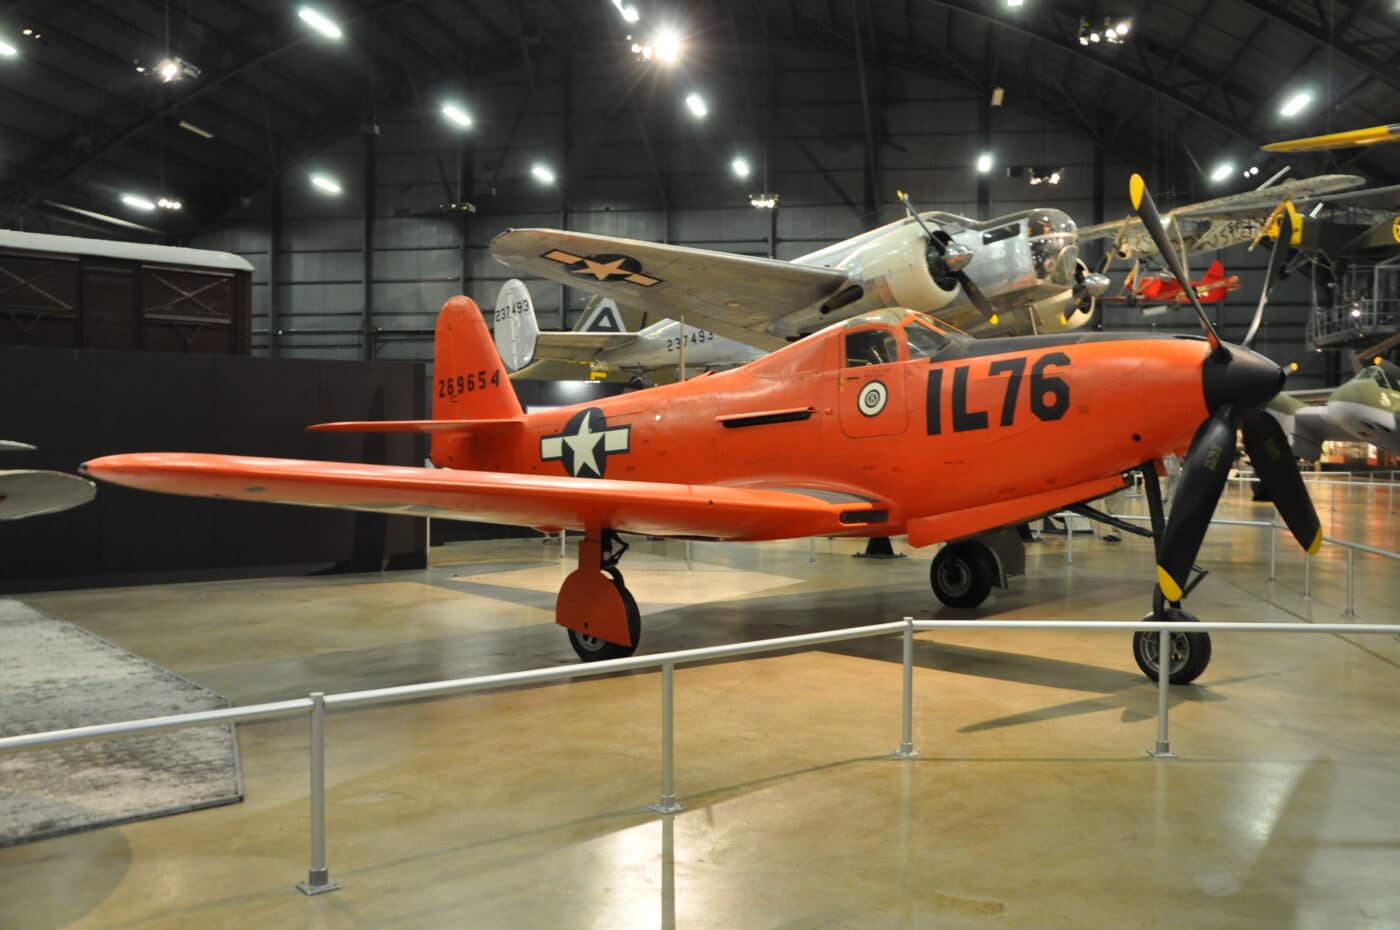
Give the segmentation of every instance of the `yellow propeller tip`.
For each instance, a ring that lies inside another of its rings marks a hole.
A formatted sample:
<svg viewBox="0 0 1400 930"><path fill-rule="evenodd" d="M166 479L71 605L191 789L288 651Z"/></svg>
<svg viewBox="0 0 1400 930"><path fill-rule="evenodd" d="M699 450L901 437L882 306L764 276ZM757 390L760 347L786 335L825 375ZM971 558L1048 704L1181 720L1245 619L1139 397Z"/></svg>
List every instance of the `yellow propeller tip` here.
<svg viewBox="0 0 1400 930"><path fill-rule="evenodd" d="M1062 325L1067 325L1068 321L1068 318L1066 314L1062 313L1060 316L1060 321Z"/></svg>
<svg viewBox="0 0 1400 930"><path fill-rule="evenodd" d="M1305 550L1309 556L1315 555L1319 551L1323 537L1322 529L1319 527L1312 541Z"/></svg>
<svg viewBox="0 0 1400 930"><path fill-rule="evenodd" d="M1157 566L1158 583L1167 601L1172 602L1180 601L1185 596L1181 588L1163 567Z"/></svg>
<svg viewBox="0 0 1400 930"><path fill-rule="evenodd" d="M902 190L897 190L897 199L903 200L907 194Z"/></svg>
<svg viewBox="0 0 1400 930"><path fill-rule="evenodd" d="M999 314L993 314L989 319L990 324L993 326L997 326L999 323Z"/></svg>
<svg viewBox="0 0 1400 930"><path fill-rule="evenodd" d="M1145 181L1140 174L1134 173L1130 178L1129 190L1131 202L1134 210L1140 209L1146 189Z"/></svg>

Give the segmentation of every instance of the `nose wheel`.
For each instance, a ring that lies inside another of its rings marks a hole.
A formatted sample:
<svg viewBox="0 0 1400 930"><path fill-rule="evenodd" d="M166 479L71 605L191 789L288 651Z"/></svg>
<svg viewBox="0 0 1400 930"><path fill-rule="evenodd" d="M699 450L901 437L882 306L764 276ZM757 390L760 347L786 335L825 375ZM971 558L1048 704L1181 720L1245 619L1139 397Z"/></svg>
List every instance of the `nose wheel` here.
<svg viewBox="0 0 1400 930"><path fill-rule="evenodd" d="M1171 684L1188 684L1200 676L1209 664L1212 651L1210 633L1174 632L1168 634L1168 679ZM1155 632L1141 631L1134 634L1133 641L1134 658L1142 672L1153 682L1159 681L1160 657L1160 635ZM1178 608L1167 608L1159 613L1155 612L1145 616L1143 620L1196 621L1194 616Z"/></svg>

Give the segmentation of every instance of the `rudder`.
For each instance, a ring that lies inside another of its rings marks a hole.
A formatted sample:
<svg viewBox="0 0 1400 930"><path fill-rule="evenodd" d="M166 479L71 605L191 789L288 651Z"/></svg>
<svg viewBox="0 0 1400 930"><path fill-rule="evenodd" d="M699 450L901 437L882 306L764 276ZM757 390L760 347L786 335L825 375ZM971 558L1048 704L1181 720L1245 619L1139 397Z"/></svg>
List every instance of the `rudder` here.
<svg viewBox="0 0 1400 930"><path fill-rule="evenodd" d="M533 361L540 331L532 300L525 285L517 279L511 279L501 288L496 301L493 325L494 342L500 357L509 372L516 372L526 367Z"/></svg>
<svg viewBox="0 0 1400 930"><path fill-rule="evenodd" d="M432 416L434 420L505 420L524 417L524 412L478 305L469 297L457 296L448 300L439 313L435 333ZM444 433L431 436L431 460L438 465L456 464L459 468L466 459L464 444L471 441L466 436Z"/></svg>

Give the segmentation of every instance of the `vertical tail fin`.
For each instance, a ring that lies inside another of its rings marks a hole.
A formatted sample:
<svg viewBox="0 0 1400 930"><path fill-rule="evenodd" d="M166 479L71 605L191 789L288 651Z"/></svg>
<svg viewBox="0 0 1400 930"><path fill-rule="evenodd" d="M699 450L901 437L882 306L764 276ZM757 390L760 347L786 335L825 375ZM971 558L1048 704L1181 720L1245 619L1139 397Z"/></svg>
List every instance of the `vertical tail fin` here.
<svg viewBox="0 0 1400 930"><path fill-rule="evenodd" d="M627 331L625 323L614 300L596 295L585 305L586 316L576 328L581 332L607 332L622 333Z"/></svg>
<svg viewBox="0 0 1400 930"><path fill-rule="evenodd" d="M524 413L477 304L468 297L458 296L450 299L441 309L436 325L433 382L433 420L506 419L522 417Z"/></svg>
<svg viewBox="0 0 1400 930"><path fill-rule="evenodd" d="M1219 259L1215 259L1208 268L1202 280L1202 283L1210 283L1224 280L1224 269L1223 262Z"/></svg>
<svg viewBox="0 0 1400 930"><path fill-rule="evenodd" d="M496 347L502 360L510 372L520 371L533 361L540 330L531 298L525 285L517 279L511 279L502 288L496 300L493 332Z"/></svg>

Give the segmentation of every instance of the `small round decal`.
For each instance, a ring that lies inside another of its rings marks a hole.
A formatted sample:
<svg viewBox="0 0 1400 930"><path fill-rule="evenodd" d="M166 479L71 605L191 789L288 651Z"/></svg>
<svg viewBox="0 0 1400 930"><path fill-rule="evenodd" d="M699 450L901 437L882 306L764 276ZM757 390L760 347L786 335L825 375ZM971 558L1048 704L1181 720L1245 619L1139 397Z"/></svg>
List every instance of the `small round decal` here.
<svg viewBox="0 0 1400 930"><path fill-rule="evenodd" d="M874 417L881 413L885 407L888 397L887 387L880 381L873 381L862 387L858 399L858 408L865 417Z"/></svg>

